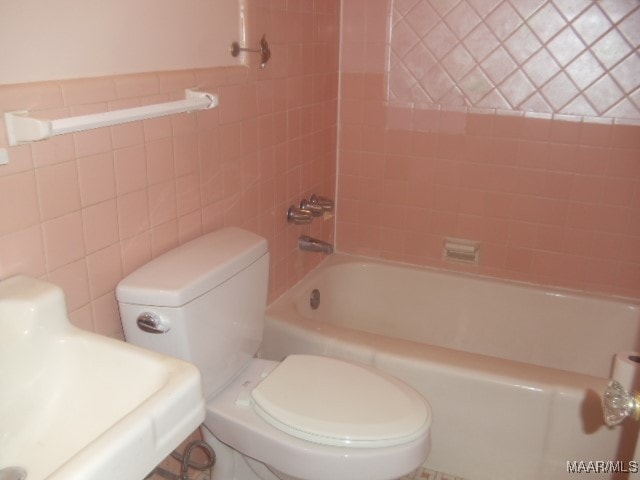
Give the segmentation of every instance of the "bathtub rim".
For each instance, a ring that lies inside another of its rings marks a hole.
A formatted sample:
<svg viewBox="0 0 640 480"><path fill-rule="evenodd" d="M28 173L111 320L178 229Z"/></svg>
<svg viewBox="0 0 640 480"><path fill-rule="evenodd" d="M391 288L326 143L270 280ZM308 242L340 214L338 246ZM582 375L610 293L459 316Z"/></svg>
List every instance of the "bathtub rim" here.
<svg viewBox="0 0 640 480"><path fill-rule="evenodd" d="M448 369L454 374L461 375L469 372L469 365L474 365L474 371L484 374L494 381L514 386L522 383L523 376L532 382L520 386L524 388L557 389L565 387L575 392L593 388L594 382L605 389L609 378L497 357L382 335L324 322L320 322L301 316L296 310L294 301L320 271L330 267L353 263L363 266L378 264L395 267L484 281L500 285L532 288L542 293L594 299L627 304L640 310L640 300L592 294L566 289L559 289L521 282L506 280L465 272L453 272L446 270L360 256L338 253L329 256L292 287L267 307L265 314L265 332L268 325L287 325L297 335L307 334L316 340L331 341L334 348L346 349L348 344L355 344L359 353L354 355L354 360L358 361L358 355L375 366L377 356L385 355L394 356L405 361L417 358Z"/></svg>
<svg viewBox="0 0 640 480"><path fill-rule="evenodd" d="M292 308L275 306L268 309L265 320L268 328L289 328L296 336L304 335L313 340L331 342L333 351L351 352L350 359L376 366L381 358L393 357L405 362L424 361L437 367L447 369L451 374L464 376L469 374L471 364L474 373L485 376L489 381L522 388L545 390L551 389L565 393L574 393L578 391L593 390L594 383L605 389L608 382L608 378L510 360L402 339L389 337L373 333L360 331L346 327L317 322L303 318ZM328 350L325 354L332 357L332 351ZM265 354L264 344L260 356ZM355 344L356 350L351 351ZM527 382L522 382L525 377Z"/></svg>
<svg viewBox="0 0 640 480"><path fill-rule="evenodd" d="M516 279L507 279L474 272L451 270L439 267L426 265L420 265L399 261L339 252L335 252L325 258L293 285L269 304L268 308L277 303L284 297L288 296L292 291L300 287L302 283L322 269L343 264L354 263L364 266L371 264L380 264L386 266L404 268L417 271L423 271L455 278L458 277L472 279L505 286L527 288L553 295L560 295L572 297L585 297L608 302L624 303L637 309L640 316L640 297L631 297L622 295L576 289L565 287L525 281Z"/></svg>

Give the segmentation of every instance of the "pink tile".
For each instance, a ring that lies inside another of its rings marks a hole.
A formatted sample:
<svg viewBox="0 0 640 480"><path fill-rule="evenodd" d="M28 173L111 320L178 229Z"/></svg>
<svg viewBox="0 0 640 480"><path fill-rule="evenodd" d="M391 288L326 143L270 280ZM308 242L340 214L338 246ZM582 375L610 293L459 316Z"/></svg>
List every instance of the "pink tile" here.
<svg viewBox="0 0 640 480"><path fill-rule="evenodd" d="M149 204L146 190L139 190L134 192L120 196L117 200L119 235L121 239L127 239L139 235L150 228L149 211Z"/></svg>
<svg viewBox="0 0 640 480"><path fill-rule="evenodd" d="M83 227L86 251L89 254L113 244L119 240L118 217L116 201L117 200L113 199L87 207L82 210Z"/></svg>
<svg viewBox="0 0 640 480"><path fill-rule="evenodd" d="M239 157L242 151L242 124L238 122L236 123L224 124L220 126L220 153L223 159L230 160ZM263 119L258 126L260 146L267 146L273 144L273 125L269 122L270 119ZM261 128L266 128L266 126L271 127L268 134L262 132ZM268 136L269 141L265 140Z"/></svg>
<svg viewBox="0 0 640 480"><path fill-rule="evenodd" d="M113 160L113 153L106 153L78 159L78 176L80 191L80 198L82 206L86 206L101 202L110 199L115 198L116 194L115 183L115 176Z"/></svg>
<svg viewBox="0 0 640 480"><path fill-rule="evenodd" d="M202 221L200 210L184 215L178 218L178 242L181 244L196 238L202 235Z"/></svg>
<svg viewBox="0 0 640 480"><path fill-rule="evenodd" d="M177 215L176 189L174 180L171 180L149 187L148 191L150 227L156 227L168 221L176 219Z"/></svg>
<svg viewBox="0 0 640 480"><path fill-rule="evenodd" d="M506 253L505 266L507 269L516 271L522 273L530 273L533 259L533 251L526 249L509 248Z"/></svg>
<svg viewBox="0 0 640 480"><path fill-rule="evenodd" d="M133 122L125 124L111 127L111 131L113 147L117 149L142 144L144 141L144 130L142 122Z"/></svg>
<svg viewBox="0 0 640 480"><path fill-rule="evenodd" d="M178 135L174 137L174 163L175 175L179 177L184 175L193 174L198 171L198 146L197 135L194 133L187 133L189 134Z"/></svg>
<svg viewBox="0 0 640 480"><path fill-rule="evenodd" d="M624 233L628 225L629 211L625 208L614 206L573 203L571 204L568 212L567 223L570 227L596 231L605 231L613 233Z"/></svg>
<svg viewBox="0 0 640 480"><path fill-rule="evenodd" d="M145 146L146 156L147 180L149 185L155 185L173 178L174 174L174 150L173 139L168 138L147 142Z"/></svg>
<svg viewBox="0 0 640 480"><path fill-rule="evenodd" d="M103 128L99 129L89 130L72 134L74 139L76 156L80 157L85 157L107 152L110 152L113 148L109 129Z"/></svg>
<svg viewBox="0 0 640 480"><path fill-rule="evenodd" d="M38 225L21 230L18 230L0 237L0 277L5 278L18 274L25 274L35 277L39 277L45 274L46 270L46 266L42 228Z"/></svg>
<svg viewBox="0 0 640 480"><path fill-rule="evenodd" d="M603 193L602 177L590 175L575 175L571 186L570 199L581 202L590 203L600 203Z"/></svg>
<svg viewBox="0 0 640 480"><path fill-rule="evenodd" d="M640 149L640 127L636 125L635 126L629 125L615 125L612 127L611 138L612 145L621 148L625 148Z"/></svg>
<svg viewBox="0 0 640 480"><path fill-rule="evenodd" d="M35 174L31 171L29 171L9 176L0 177L0 236L26 228L40 222L40 215L38 205L38 199Z"/></svg>
<svg viewBox="0 0 640 480"><path fill-rule="evenodd" d="M197 115L193 112L188 112L170 116L173 134L175 137L185 134L194 134L197 130Z"/></svg>
<svg viewBox="0 0 640 480"><path fill-rule="evenodd" d="M127 239L121 242L121 254L123 270L123 275L127 275L151 260L151 242L149 230L146 230L140 234Z"/></svg>
<svg viewBox="0 0 640 480"><path fill-rule="evenodd" d="M48 220L80 209L80 197L76 162L67 162L49 167L41 168L36 170L36 177L38 188L38 196L43 220Z"/></svg>
<svg viewBox="0 0 640 480"><path fill-rule="evenodd" d="M79 211L42 223L46 260L48 270L53 270L78 260L84 257L86 253L84 243L82 220L81 214Z"/></svg>
<svg viewBox="0 0 640 480"><path fill-rule="evenodd" d="M29 171L33 169L34 163L31 152L30 145L21 145L7 149L7 154L9 158L9 163L1 166L3 167L0 171L0 176L6 176ZM1 124L0 128L2 128Z"/></svg>
<svg viewBox="0 0 640 480"><path fill-rule="evenodd" d="M550 225L539 225L536 238L536 249L541 250L557 252L563 251L563 244L565 236L564 228L562 227Z"/></svg>
<svg viewBox="0 0 640 480"><path fill-rule="evenodd" d="M178 216L182 216L200 209L201 203L200 201L201 197L200 193L199 176L196 174L190 174L177 178L175 183L176 193L176 209Z"/></svg>
<svg viewBox="0 0 640 480"><path fill-rule="evenodd" d="M562 250L564 253L580 255L587 257L593 255L593 249L595 234L587 231L569 228L564 228L562 244Z"/></svg>
<svg viewBox="0 0 640 480"><path fill-rule="evenodd" d="M625 179L621 178L601 178L602 188L602 195L601 199L602 203L609 205L627 206L632 205L638 188L639 182L638 178L629 178Z"/></svg>
<svg viewBox="0 0 640 480"><path fill-rule="evenodd" d="M35 166L40 167L64 162L75 159L75 147L72 135L61 135L39 142L35 142L31 144L31 149ZM28 148L26 145L24 148Z"/></svg>
<svg viewBox="0 0 640 480"><path fill-rule="evenodd" d="M605 120L606 121L592 122L583 122L581 127L580 138L581 144L596 147L605 147L610 145L610 141L612 129L611 123Z"/></svg>
<svg viewBox="0 0 640 480"><path fill-rule="evenodd" d="M114 151L115 182L117 195L121 195L144 188L147 184L147 175L145 147L141 145L121 149Z"/></svg>
<svg viewBox="0 0 640 480"><path fill-rule="evenodd" d="M457 238L463 238L467 239L480 240L484 239L485 223L486 223L482 217L474 215L457 214L455 234Z"/></svg>
<svg viewBox="0 0 640 480"><path fill-rule="evenodd" d="M152 119L143 120L143 128L146 141L155 140L171 137L172 133L172 128L170 119L167 117L160 117Z"/></svg>
<svg viewBox="0 0 640 480"><path fill-rule="evenodd" d="M151 229L151 242L152 254L154 258L177 246L179 238L178 235L178 224L177 220L170 220Z"/></svg>
<svg viewBox="0 0 640 480"><path fill-rule="evenodd" d="M115 244L88 255L86 259L89 278L89 283L91 298L95 299L113 290L122 277L122 270L120 250L119 244Z"/></svg>
<svg viewBox="0 0 640 480"><path fill-rule="evenodd" d="M607 175L618 177L633 178L640 178L640 162L636 161L640 153L638 150L628 149L611 149L610 155L606 170Z"/></svg>

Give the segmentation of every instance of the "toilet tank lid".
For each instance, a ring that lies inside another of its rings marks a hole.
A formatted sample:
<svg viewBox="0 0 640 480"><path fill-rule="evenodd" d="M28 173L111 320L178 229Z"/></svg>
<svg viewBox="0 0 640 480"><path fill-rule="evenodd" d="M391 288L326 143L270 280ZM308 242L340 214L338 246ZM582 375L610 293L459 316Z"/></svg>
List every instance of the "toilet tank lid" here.
<svg viewBox="0 0 640 480"><path fill-rule="evenodd" d="M183 305L214 288L243 270L268 252L267 239L237 227L227 227L199 237L169 251L151 261L121 280L116 289L117 300L122 303L155 306L178 307Z"/></svg>

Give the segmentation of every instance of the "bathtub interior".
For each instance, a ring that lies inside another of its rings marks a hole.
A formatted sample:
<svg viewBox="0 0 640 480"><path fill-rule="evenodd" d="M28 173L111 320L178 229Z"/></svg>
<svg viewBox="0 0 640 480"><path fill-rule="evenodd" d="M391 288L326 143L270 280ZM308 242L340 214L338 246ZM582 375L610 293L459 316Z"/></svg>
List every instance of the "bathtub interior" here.
<svg viewBox="0 0 640 480"><path fill-rule="evenodd" d="M262 356L278 360L291 353L310 353L339 357L370 364L409 383L429 400L434 414L432 429L433 447L425 467L473 480L555 480L577 477L566 470L568 460L631 460L639 427L631 423L615 430L603 426L599 397L606 385L612 358L617 351L637 348L638 306L628 302L582 296L569 292L550 292L533 287L417 269L335 255L268 308ZM321 293L320 307L312 309L309 303L310 292L317 287ZM615 474L591 474L589 478L631 478L623 472ZM426 273L434 278L419 278Z"/></svg>
<svg viewBox="0 0 640 480"><path fill-rule="evenodd" d="M628 301L596 297L477 277L361 259L344 255L335 255L295 288L292 296L297 312L303 317L320 322L326 322L352 329L463 351L596 376L609 376L613 356L619 351L636 350L640 347L640 305ZM319 290L320 302L318 309L311 309L309 300L312 290Z"/></svg>

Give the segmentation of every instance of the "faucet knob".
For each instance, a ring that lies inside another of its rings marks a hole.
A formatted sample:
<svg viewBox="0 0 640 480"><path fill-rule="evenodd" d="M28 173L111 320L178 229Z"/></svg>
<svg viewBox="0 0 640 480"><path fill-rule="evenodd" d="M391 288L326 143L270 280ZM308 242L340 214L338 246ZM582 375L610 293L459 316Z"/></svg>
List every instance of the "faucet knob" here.
<svg viewBox="0 0 640 480"><path fill-rule="evenodd" d="M318 217L322 215L324 211L324 208L320 205L316 203L312 203L306 199L302 199L300 203L300 209L307 210L311 212L314 217Z"/></svg>
<svg viewBox="0 0 640 480"><path fill-rule="evenodd" d="M311 204L320 206L323 211L329 211L327 212L333 211L334 207L334 201L325 197L314 194L312 194L309 200Z"/></svg>
<svg viewBox="0 0 640 480"><path fill-rule="evenodd" d="M614 426L620 424L627 416L633 416L636 421L640 420L640 393L633 394L626 391L622 385L615 380L611 380L604 394L602 403L605 422L609 426Z"/></svg>
<svg viewBox="0 0 640 480"><path fill-rule="evenodd" d="M304 224L308 224L312 222L314 217L311 211L301 208L296 207L292 205L289 208L287 212L287 220L289 223L293 223L297 225Z"/></svg>

